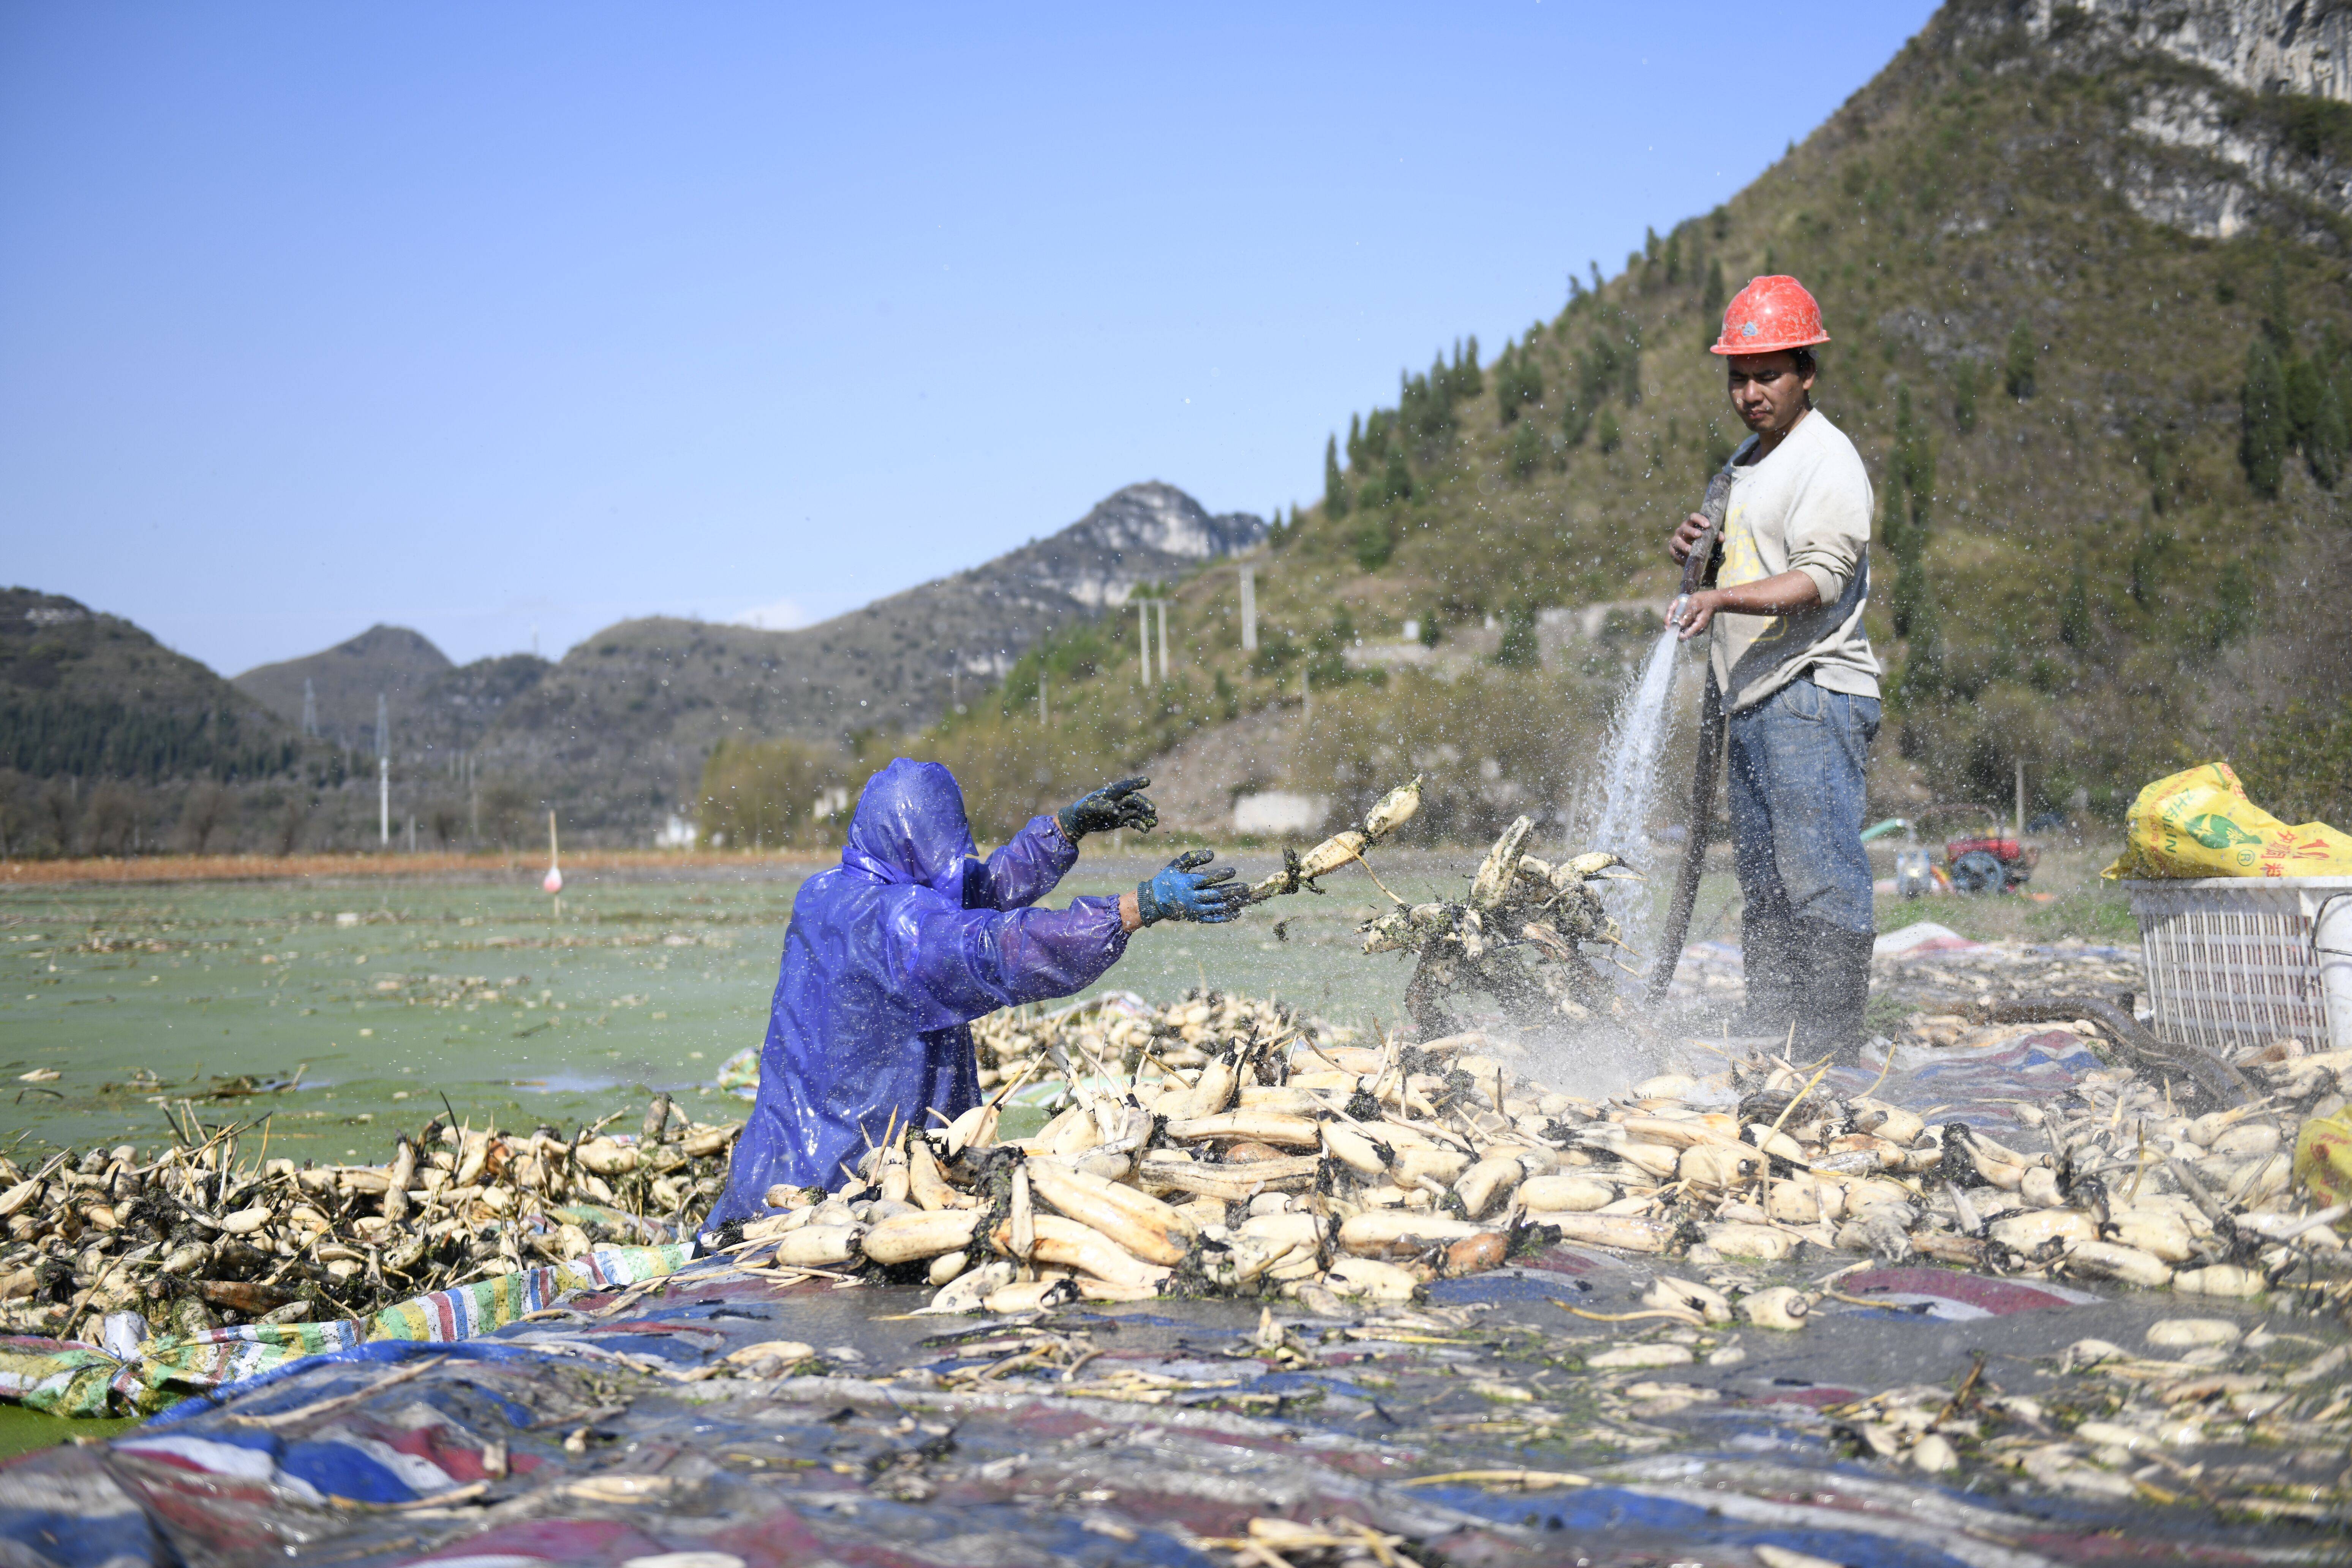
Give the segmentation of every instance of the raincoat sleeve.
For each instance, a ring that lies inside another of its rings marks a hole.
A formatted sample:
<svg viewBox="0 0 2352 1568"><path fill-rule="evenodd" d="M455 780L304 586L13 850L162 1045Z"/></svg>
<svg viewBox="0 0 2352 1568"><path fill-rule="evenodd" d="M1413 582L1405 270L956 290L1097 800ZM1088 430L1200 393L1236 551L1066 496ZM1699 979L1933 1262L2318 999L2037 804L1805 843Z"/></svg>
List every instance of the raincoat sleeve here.
<svg viewBox="0 0 2352 1568"><path fill-rule="evenodd" d="M1092 984L1123 954L1127 941L1116 898L1081 897L1063 910L974 910L947 909L932 899L909 900L891 913L883 955L898 995L918 1014L919 1029L949 1028L1003 1007L1070 995Z"/></svg>
<svg viewBox="0 0 2352 1568"><path fill-rule="evenodd" d="M1020 831L990 856L985 865L968 868L963 900L966 910L1015 910L1027 908L1054 889L1078 858L1078 851L1051 815L1042 815L1031 819Z"/></svg>

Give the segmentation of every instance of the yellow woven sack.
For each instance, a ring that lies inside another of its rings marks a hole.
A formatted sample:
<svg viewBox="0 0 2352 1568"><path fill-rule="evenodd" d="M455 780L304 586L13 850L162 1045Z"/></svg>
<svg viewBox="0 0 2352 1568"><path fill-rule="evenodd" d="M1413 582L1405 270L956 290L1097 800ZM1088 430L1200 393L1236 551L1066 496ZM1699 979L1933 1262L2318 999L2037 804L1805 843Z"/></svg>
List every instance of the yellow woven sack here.
<svg viewBox="0 0 2352 1568"><path fill-rule="evenodd" d="M2323 1205L2331 1206L2352 1199L2352 1110L2339 1110L2334 1117L2305 1121L2297 1138L2293 1164L2294 1179Z"/></svg>
<svg viewBox="0 0 2352 1568"><path fill-rule="evenodd" d="M2101 874L2105 878L2305 877L2352 874L2352 837L2323 823L2286 826L2249 800L2239 779L2226 763L2210 763L2146 785L2130 809L2126 851Z"/></svg>

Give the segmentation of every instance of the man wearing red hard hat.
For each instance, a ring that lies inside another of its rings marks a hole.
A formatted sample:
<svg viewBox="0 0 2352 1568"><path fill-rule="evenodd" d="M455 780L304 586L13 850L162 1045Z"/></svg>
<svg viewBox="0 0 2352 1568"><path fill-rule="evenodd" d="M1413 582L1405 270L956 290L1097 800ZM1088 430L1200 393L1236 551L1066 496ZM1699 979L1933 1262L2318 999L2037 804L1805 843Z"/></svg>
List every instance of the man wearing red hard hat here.
<svg viewBox="0 0 2352 1568"><path fill-rule="evenodd" d="M1729 400L1752 434L1728 461L1732 482L1710 585L1676 605L1683 637L1709 632L1712 671L1726 717L1729 809L1742 912L1747 1008L1740 1033L1783 1034L1794 1024L1799 1046L1853 1057L1862 1045L1874 928L1871 871L1863 842L1865 752L1880 724L1879 667L1863 628L1874 493L1862 459L1850 439L1811 405L1818 345L1829 342L1817 301L1793 277L1757 277L1729 302L1713 353L1727 360ZM1670 548L1678 563L1686 561L1706 521L1694 515L1678 527Z"/></svg>

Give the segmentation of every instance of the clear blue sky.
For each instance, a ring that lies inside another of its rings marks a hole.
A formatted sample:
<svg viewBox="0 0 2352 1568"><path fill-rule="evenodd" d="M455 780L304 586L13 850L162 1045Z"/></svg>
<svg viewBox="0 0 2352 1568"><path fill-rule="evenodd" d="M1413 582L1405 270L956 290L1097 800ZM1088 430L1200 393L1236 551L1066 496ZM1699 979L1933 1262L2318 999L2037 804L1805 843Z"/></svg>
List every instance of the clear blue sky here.
<svg viewBox="0 0 2352 1568"><path fill-rule="evenodd" d="M1119 7L11 3L0 26L0 577L121 613L225 672L324 647L380 619L418 627L460 660L541 643L550 653L636 614L831 614L1057 530L1119 484L1158 477L1222 511L1312 500L1325 437L1466 331L1491 347L1563 301L1566 277L1733 193L1871 76L1932 11L1923 0L1833 0L1768 14L1737 4Z"/></svg>

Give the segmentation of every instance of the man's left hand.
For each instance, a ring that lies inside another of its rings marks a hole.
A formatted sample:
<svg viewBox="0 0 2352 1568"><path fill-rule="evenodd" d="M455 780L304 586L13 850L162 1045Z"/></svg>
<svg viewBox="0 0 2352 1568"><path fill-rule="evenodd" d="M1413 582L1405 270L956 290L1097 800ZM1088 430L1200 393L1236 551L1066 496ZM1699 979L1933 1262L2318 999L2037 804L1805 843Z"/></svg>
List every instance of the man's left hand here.
<svg viewBox="0 0 2352 1568"><path fill-rule="evenodd" d="M1687 641L1706 631L1721 605L1724 594L1719 590L1707 589L1696 592L1678 602L1679 618L1676 623L1680 635L1680 640Z"/></svg>
<svg viewBox="0 0 2352 1568"><path fill-rule="evenodd" d="M1149 777L1132 776L1109 784L1057 812L1056 820L1073 844L1087 833L1129 828L1147 833L1157 826L1156 806L1140 792L1150 784Z"/></svg>

